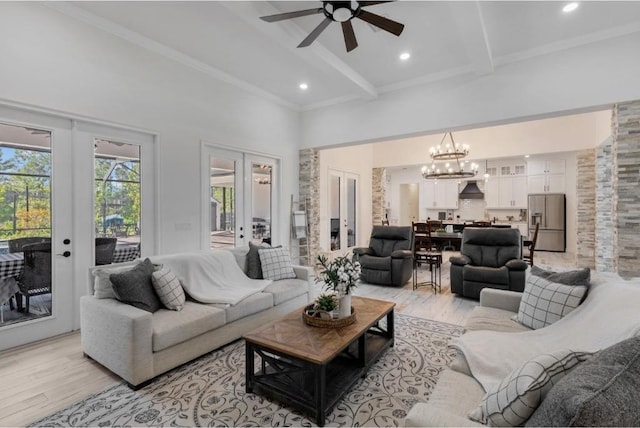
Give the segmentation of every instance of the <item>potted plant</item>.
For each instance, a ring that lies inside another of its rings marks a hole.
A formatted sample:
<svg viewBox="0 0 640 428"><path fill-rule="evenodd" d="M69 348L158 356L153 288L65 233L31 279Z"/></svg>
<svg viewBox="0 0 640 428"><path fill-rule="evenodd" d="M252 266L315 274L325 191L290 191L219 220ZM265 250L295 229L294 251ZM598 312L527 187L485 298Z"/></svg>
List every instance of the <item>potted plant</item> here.
<svg viewBox="0 0 640 428"><path fill-rule="evenodd" d="M337 257L330 261L325 255L318 255L318 264L322 269L315 281L324 283L325 290L337 293L339 300L339 318L348 317L351 313L351 290L357 286L361 273L361 268L360 264L355 257L341 256Z"/></svg>
<svg viewBox="0 0 640 428"><path fill-rule="evenodd" d="M308 315L315 316L320 318L329 320L333 318L333 312L338 306L338 300L335 294L327 294L329 293L320 295L316 298L314 304L310 307L308 311Z"/></svg>

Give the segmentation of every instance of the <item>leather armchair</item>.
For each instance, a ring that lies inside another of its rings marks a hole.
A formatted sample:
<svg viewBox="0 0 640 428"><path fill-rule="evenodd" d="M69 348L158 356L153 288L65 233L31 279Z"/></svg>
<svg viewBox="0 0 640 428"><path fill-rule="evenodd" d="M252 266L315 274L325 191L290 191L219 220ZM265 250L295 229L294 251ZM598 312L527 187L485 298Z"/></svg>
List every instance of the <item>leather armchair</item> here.
<svg viewBox="0 0 640 428"><path fill-rule="evenodd" d="M463 231L460 255L450 257L451 266L450 270L451 292L479 300L480 292L485 287L522 292L525 285L525 272L528 266L526 262L521 260L522 248L520 231L516 229L498 228L476 228L470 227Z"/></svg>
<svg viewBox="0 0 640 428"><path fill-rule="evenodd" d="M368 248L360 247L353 250L361 265L361 279L368 283L386 285L402 286L412 277L413 267L413 255L414 237L412 227L396 226L373 226L370 241Z"/></svg>

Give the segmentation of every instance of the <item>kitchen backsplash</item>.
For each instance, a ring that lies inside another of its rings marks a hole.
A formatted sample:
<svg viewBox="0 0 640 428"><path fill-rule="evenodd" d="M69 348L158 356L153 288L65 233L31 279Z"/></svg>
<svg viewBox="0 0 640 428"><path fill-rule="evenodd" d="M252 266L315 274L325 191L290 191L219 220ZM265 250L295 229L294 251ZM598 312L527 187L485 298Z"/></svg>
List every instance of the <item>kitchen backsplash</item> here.
<svg viewBox="0 0 640 428"><path fill-rule="evenodd" d="M511 210L507 209L499 209L493 210L489 209L485 209L485 200L481 199L461 199L459 202L459 208L455 210L450 209L448 210L427 210L427 216L431 219L439 219L439 212L446 212L446 218L451 218L455 221L488 220L493 220L495 216L498 221L509 221L509 217L512 217L514 222L526 221L526 210L515 209ZM521 220L522 213L524 215Z"/></svg>

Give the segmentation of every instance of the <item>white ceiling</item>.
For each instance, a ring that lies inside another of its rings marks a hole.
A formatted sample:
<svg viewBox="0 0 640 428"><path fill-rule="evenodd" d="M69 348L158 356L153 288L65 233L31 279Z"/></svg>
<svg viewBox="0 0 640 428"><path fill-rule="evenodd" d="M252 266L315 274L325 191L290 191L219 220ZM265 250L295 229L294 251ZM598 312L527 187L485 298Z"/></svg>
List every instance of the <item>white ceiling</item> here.
<svg viewBox="0 0 640 428"><path fill-rule="evenodd" d="M406 27L399 38L357 19L353 21L359 47L347 54L339 24L333 22L309 48L295 48L322 19L321 14L272 23L263 22L258 17L271 14L320 7L321 1L287 1L265 2L222 1L118 2L47 2L46 6L56 9L97 27L220 79L295 109L305 110L355 99L373 99L386 92L470 73L486 74L506 64L640 31L640 1L582 1L576 11L566 15L561 9L567 2L549 1L401 1L365 7L369 11L403 23ZM411 58L405 62L399 61L400 52L411 52ZM309 89L302 92L297 86L302 82L308 83Z"/></svg>

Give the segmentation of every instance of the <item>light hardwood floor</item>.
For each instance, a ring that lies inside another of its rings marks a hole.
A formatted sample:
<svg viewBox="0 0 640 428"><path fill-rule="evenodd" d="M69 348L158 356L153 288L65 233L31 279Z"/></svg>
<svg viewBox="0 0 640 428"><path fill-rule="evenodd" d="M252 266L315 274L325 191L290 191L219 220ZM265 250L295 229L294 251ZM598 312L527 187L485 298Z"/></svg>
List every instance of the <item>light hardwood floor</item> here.
<svg viewBox="0 0 640 428"><path fill-rule="evenodd" d="M0 353L0 426L25 426L60 409L119 382L119 378L92 360L83 356L79 331ZM460 325L464 325L466 318L479 302L450 294L448 253L445 253L442 269L442 290L435 295L430 286L423 286L414 292L411 281L401 288L362 284L356 288L354 294L396 302L396 313L398 313ZM429 274L425 268L421 266L419 280L424 280ZM317 294L323 291L316 285L312 293Z"/></svg>

